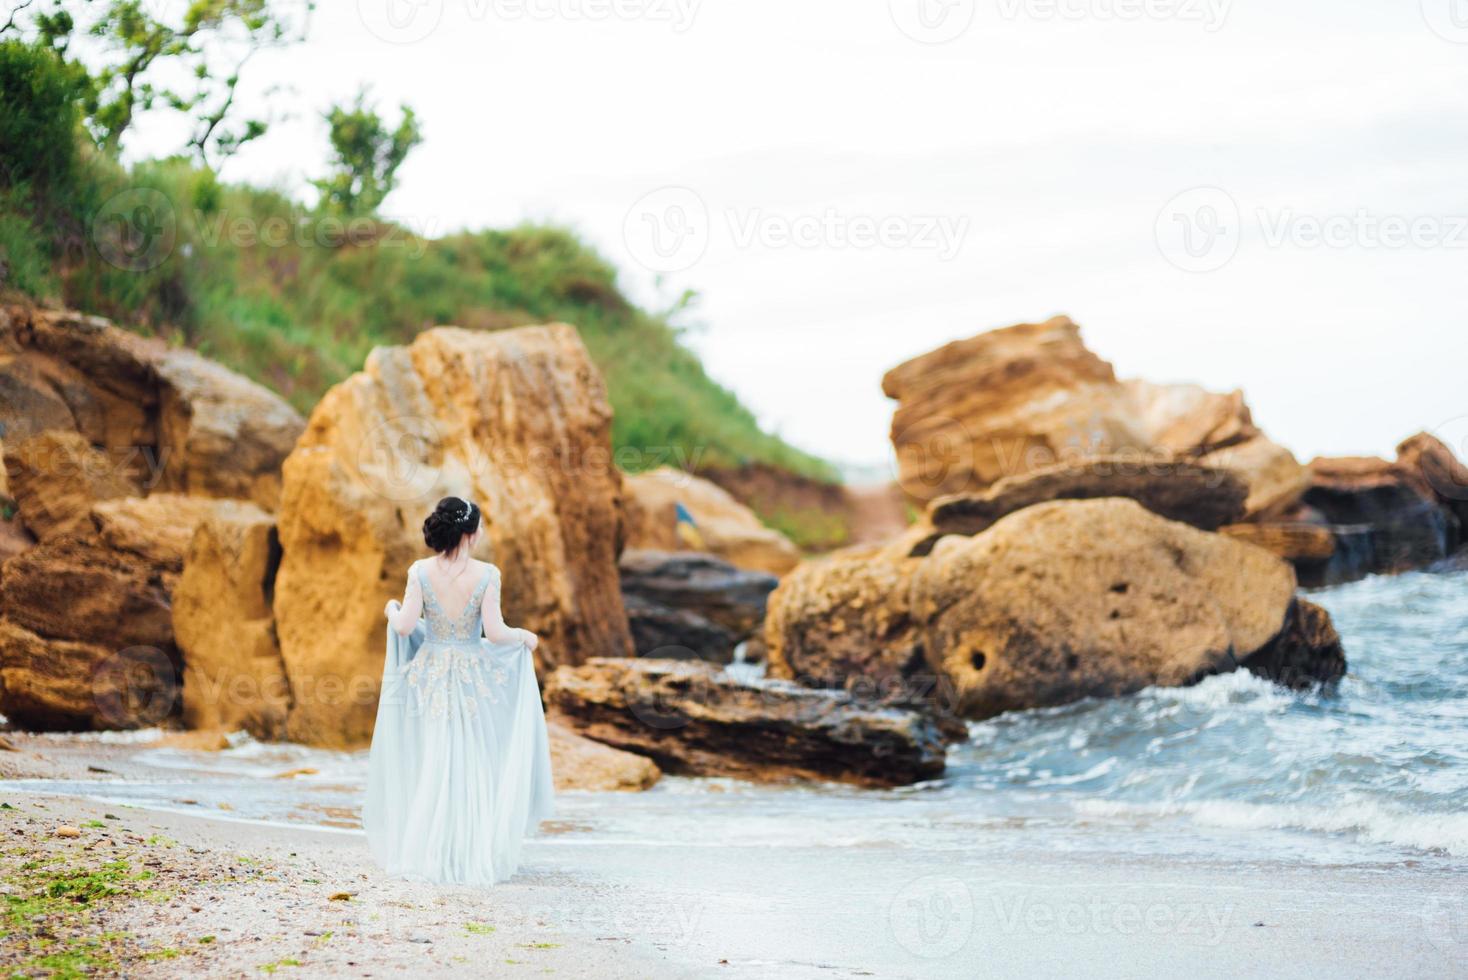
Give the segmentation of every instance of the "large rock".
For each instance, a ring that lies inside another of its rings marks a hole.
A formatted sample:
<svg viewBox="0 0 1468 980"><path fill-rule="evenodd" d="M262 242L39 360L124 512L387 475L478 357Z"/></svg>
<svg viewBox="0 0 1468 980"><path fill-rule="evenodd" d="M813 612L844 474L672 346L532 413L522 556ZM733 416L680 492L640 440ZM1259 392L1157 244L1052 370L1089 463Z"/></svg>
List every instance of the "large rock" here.
<svg viewBox="0 0 1468 980"><path fill-rule="evenodd" d="M176 666L163 652L151 647L115 649L104 645L43 638L12 622L0 619L0 704L10 723L31 730L78 730L132 728L155 725L173 713L177 700Z"/></svg>
<svg viewBox="0 0 1468 980"><path fill-rule="evenodd" d="M1306 473L1290 454L1261 436L1240 393L1215 394L1193 385L1157 385L1139 381L1119 382L1111 366L1083 346L1077 325L1061 316L1043 323L1023 324L955 342L896 367L883 378L884 392L899 402L891 429L899 464L899 480L907 494L923 502L958 493L979 493L1002 479L1098 456L1148 457L1164 454L1235 472L1248 488L1247 516L1267 516L1294 504L1306 486Z"/></svg>
<svg viewBox="0 0 1468 980"><path fill-rule="evenodd" d="M755 634L763 622L768 597L779 581L771 574L741 570L718 557L706 554L632 549L624 552L619 561L621 587L638 656L679 659L700 659L724 663L732 661L735 647Z"/></svg>
<svg viewBox="0 0 1468 980"><path fill-rule="evenodd" d="M713 555L684 552L670 552L630 549L619 558L622 592L676 608L690 610L731 632L740 641L753 634L763 621L768 597L779 582L773 575L741 570Z"/></svg>
<svg viewBox="0 0 1468 980"><path fill-rule="evenodd" d="M1231 471L1239 475L1248 487L1248 496L1245 503L1246 518L1255 521L1266 521L1284 514L1297 504L1310 485L1310 471L1300 464L1288 449L1259 435L1245 441L1197 456L1198 463Z"/></svg>
<svg viewBox="0 0 1468 980"><path fill-rule="evenodd" d="M157 494L147 498L120 498L95 504L86 526L48 540L6 562L0 572L0 623L8 627L0 647L0 663L7 672L0 712L41 728L123 728L157 723L175 710L179 661L172 624L171 595L182 570L186 544L200 522L240 506L232 501Z"/></svg>
<svg viewBox="0 0 1468 980"><path fill-rule="evenodd" d="M615 566L620 544L621 479L611 459L609 407L603 383L573 327L558 325L485 333L443 327L420 334L410 346L373 350L363 371L330 390L316 408L295 451L287 458L278 527L284 555L273 602L281 650L293 692L290 737L324 745L361 744L371 736L383 648L383 605L402 592L407 566L425 554L420 522L443 495L471 497L483 508L487 532L478 557L494 561L503 572L503 608L508 621L541 634L536 664L542 670L600 655L626 656L632 649Z"/></svg>
<svg viewBox="0 0 1468 980"><path fill-rule="evenodd" d="M259 509L248 502L166 493L157 493L145 498L117 498L95 504L90 515L92 525L102 544L113 552L134 555L167 572L171 585L182 568L191 543L199 526L214 518L233 519L236 515L257 513Z"/></svg>
<svg viewBox="0 0 1468 980"><path fill-rule="evenodd" d="M1461 528L1468 532L1468 469L1441 440L1427 433L1418 433L1397 446L1397 467L1410 477L1425 497L1434 498L1457 518Z"/></svg>
<svg viewBox="0 0 1468 980"><path fill-rule="evenodd" d="M901 683L970 718L986 718L1003 711L1050 706L1092 696L1115 696L1153 685L1185 685L1213 673L1229 671L1267 648L1285 630L1296 584L1291 567L1262 548L1160 518L1129 499L1107 499L1043 503L1008 515L976 536L947 535L922 556L920 529L884 548L845 551L790 574L771 597L766 629L771 674L827 687L864 688L888 699ZM1300 640L1291 663L1322 665L1317 681L1337 677L1329 656L1309 646L1318 631Z"/></svg>
<svg viewBox="0 0 1468 980"><path fill-rule="evenodd" d="M1373 574L1392 574L1428 566L1452 554L1463 541L1462 526L1454 511L1442 503L1420 470L1400 460L1395 462L1373 457L1318 458L1311 463L1312 485L1303 500L1316 521L1329 527L1336 540L1335 550L1316 584L1333 584Z"/></svg>
<svg viewBox="0 0 1468 980"><path fill-rule="evenodd" d="M672 607L631 594L624 593L624 601L634 648L638 656L666 659L693 659L727 664L733 661L739 641L732 632L691 611Z"/></svg>
<svg viewBox="0 0 1468 980"><path fill-rule="evenodd" d="M781 575L799 563L798 549L780 533L764 525L756 515L717 484L667 466L656 470L624 477L628 548L668 551L687 550L710 552L741 568ZM680 504L692 519L691 528L686 522L680 534L678 511Z"/></svg>
<svg viewBox="0 0 1468 980"><path fill-rule="evenodd" d="M112 459L97 450L80 433L64 430L51 430L20 440L12 440L5 445L4 465L20 519L27 530L42 540L70 533L88 524L93 505L104 500L135 495L141 492L137 482Z"/></svg>
<svg viewBox="0 0 1468 980"><path fill-rule="evenodd" d="M1159 518L1130 500L1047 503L1011 515L978 537L945 537L914 573L911 604L922 629L927 660L954 683L960 713L981 719L1009 710L1057 705L1087 697L1119 696L1151 685L1178 686L1233 669L1280 634L1296 587L1291 567L1263 550Z"/></svg>
<svg viewBox="0 0 1468 980"><path fill-rule="evenodd" d="M886 695L905 686L911 676L924 668L921 639L910 610L910 579L919 563L906 540L887 546L860 546L842 550L818 560L809 561L784 578L770 598L764 633L770 675L814 687L861 687L864 693Z"/></svg>
<svg viewBox="0 0 1468 980"><path fill-rule="evenodd" d="M276 637L271 605L280 555L273 518L255 506L243 503L200 522L189 546L181 577L173 591L172 624L184 661L183 720L190 728L228 732L243 729L262 740L284 739L291 695Z"/></svg>
<svg viewBox="0 0 1468 980"><path fill-rule="evenodd" d="M168 650L173 645L169 593L181 565L159 565L130 553L113 551L94 536L61 538L43 543L7 562L0 577L0 614L9 621L48 639L87 642L116 649L139 646Z"/></svg>
<svg viewBox="0 0 1468 980"><path fill-rule="evenodd" d="M305 424L298 414L274 393L196 354L121 330L102 319L69 312L10 307L0 309L0 420L7 440L24 440L46 431L76 432L111 461L112 466L148 488L215 497L247 498L273 509L280 494L280 466Z"/></svg>
<svg viewBox="0 0 1468 980"><path fill-rule="evenodd" d="M1001 480L982 493L954 495L933 501L926 515L935 537L950 534L973 536L1011 513L1039 503L1064 499L1130 498L1160 516L1209 531L1243 518L1248 489L1235 473L1169 457L1139 458L1102 456L1061 464Z"/></svg>
<svg viewBox="0 0 1468 980"><path fill-rule="evenodd" d="M839 692L814 690L775 680L752 685L738 682L710 664L683 661L598 659L579 667L560 667L548 680L544 694L552 717L588 738L652 758L665 772L694 775L729 776L762 781L797 779L831 780L871 786L900 785L938 777L944 769L946 741L936 722L919 712L873 706Z"/></svg>
<svg viewBox="0 0 1468 980"><path fill-rule="evenodd" d="M619 750L576 734L561 725L552 724L548 726L552 770L557 791L633 792L651 788L661 778L661 771L652 760L632 753Z"/></svg>

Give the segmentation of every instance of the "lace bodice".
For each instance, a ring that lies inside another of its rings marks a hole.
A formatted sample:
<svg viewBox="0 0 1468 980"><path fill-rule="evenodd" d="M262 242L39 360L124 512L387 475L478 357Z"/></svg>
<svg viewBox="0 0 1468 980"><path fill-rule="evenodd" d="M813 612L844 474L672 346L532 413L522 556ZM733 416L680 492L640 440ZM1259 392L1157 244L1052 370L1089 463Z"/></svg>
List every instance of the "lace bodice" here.
<svg viewBox="0 0 1468 980"><path fill-rule="evenodd" d="M424 615L428 641L439 643L476 643L483 634L483 605L486 593L496 577L496 570L491 566L486 568L481 580L472 593L462 612L455 616L440 602L422 565L417 565L414 570L422 587Z"/></svg>

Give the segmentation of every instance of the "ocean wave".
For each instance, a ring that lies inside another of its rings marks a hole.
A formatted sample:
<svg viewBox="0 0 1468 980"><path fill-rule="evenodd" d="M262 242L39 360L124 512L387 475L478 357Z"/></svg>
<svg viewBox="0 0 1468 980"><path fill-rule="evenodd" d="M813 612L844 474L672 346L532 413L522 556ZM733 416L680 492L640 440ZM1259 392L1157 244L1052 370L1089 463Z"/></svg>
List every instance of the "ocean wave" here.
<svg viewBox="0 0 1468 980"><path fill-rule="evenodd" d="M1075 810L1082 815L1100 817L1186 817L1200 826L1234 830L1289 830L1351 835L1360 842L1409 848L1456 857L1468 856L1468 813L1435 814L1403 812L1371 800L1321 806L1297 804L1267 804L1212 800L1171 803L1134 803L1100 800L1076 801Z"/></svg>

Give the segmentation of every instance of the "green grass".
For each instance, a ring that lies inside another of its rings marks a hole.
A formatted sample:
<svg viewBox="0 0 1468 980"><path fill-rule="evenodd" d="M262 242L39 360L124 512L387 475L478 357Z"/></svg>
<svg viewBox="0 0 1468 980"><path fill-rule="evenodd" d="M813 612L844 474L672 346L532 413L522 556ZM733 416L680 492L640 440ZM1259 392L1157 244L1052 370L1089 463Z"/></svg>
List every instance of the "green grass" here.
<svg viewBox="0 0 1468 980"><path fill-rule="evenodd" d="M46 975L65 979L117 971L125 936L113 933L94 934L90 926L92 908L116 897L135 894L137 877L124 859L90 867L71 863L61 855L26 861L4 879L3 911L10 976ZM163 950L154 956L168 955Z"/></svg>
<svg viewBox="0 0 1468 980"><path fill-rule="evenodd" d="M303 965L301 961L287 957L273 962L259 965L257 969L267 974L273 974L283 967L299 967Z"/></svg>
<svg viewBox="0 0 1468 980"><path fill-rule="evenodd" d="M833 467L765 432L733 393L714 382L680 338L688 306L662 311L641 310L627 299L611 264L566 229L534 225L421 238L401 226L380 220L323 218L283 194L245 185L227 184L181 160L142 162L127 171L94 152L80 152L75 177L65 188L42 191L0 185L0 290L107 316L124 326L191 346L280 392L306 413L329 387L359 369L373 346L406 343L425 328L449 324L485 331L552 321L575 325L607 382L618 463L632 472L669 462L705 467L733 467L754 461L831 482L839 478ZM127 227L143 212L149 229L133 268L117 268L112 228Z"/></svg>

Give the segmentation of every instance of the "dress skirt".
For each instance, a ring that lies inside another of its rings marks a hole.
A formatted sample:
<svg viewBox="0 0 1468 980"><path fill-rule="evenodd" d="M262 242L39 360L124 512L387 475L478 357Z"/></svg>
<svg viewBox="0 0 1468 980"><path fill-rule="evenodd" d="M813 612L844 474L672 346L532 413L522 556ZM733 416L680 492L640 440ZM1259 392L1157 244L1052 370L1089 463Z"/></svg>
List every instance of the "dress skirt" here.
<svg viewBox="0 0 1468 980"><path fill-rule="evenodd" d="M388 628L386 661L370 758L364 824L374 858L391 875L438 883L489 886L513 876L519 864L522 840L552 813L553 797L548 738L531 653L524 644L497 645L485 640L447 642L427 639L422 624L407 638Z"/></svg>

